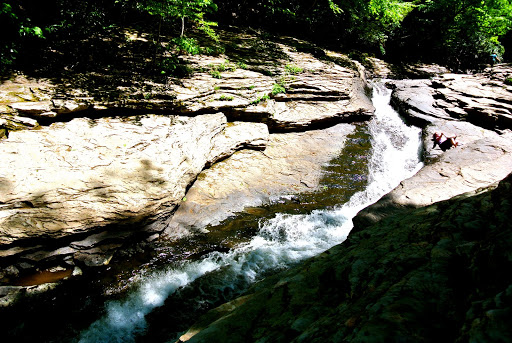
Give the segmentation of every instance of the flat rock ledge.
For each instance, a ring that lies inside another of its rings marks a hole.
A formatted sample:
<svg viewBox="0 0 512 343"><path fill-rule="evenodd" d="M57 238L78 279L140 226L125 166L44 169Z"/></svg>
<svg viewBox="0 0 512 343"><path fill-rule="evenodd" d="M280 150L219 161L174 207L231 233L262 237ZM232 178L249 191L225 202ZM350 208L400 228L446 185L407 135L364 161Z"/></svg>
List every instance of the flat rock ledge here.
<svg viewBox="0 0 512 343"><path fill-rule="evenodd" d="M273 51L255 49L254 44L263 41L254 35L221 33L221 40L237 43L238 49L225 56L183 56L193 71L191 76L178 81L170 78L163 83L147 80L144 84L118 85L119 99L102 100L86 89L73 88L72 84L55 84L50 80L35 80L19 75L0 84L0 149L3 159L0 170L0 279L2 284L8 284L19 276L40 269L106 266L116 251L131 241L156 239L163 232L168 239L185 232L194 233L199 226L221 220L249 205L254 206L270 201L271 197L313 190L318 184L321 166L340 152L346 136L355 128L350 123L368 120L375 112L368 95L362 67L341 54L322 51L322 60L297 48L304 42L288 38L269 43ZM206 213L215 213L207 223L202 212L197 210L198 218L184 220L180 214L194 205L196 189L204 189L205 181L211 185L203 194L223 194L239 200L236 206L219 198ZM229 183L230 177L245 182ZM251 170L242 177L239 170ZM236 198L237 191L245 196Z"/></svg>
<svg viewBox="0 0 512 343"><path fill-rule="evenodd" d="M394 92L392 97L394 105L410 120L422 126L440 119L456 121L465 121L490 130L498 131L504 129L510 129L512 125L512 85L505 81L512 76L512 64L501 64L487 69L484 73L474 74L444 74L428 79L393 81Z"/></svg>

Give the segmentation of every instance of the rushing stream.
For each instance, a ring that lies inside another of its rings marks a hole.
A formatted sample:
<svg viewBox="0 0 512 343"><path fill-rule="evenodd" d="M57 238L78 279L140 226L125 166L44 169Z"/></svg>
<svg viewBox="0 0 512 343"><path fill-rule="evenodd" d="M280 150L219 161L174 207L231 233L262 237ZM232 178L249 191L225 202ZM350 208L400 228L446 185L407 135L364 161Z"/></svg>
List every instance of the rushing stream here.
<svg viewBox="0 0 512 343"><path fill-rule="evenodd" d="M345 240L352 227L352 219L360 210L374 202L395 187L404 179L414 174L421 166L420 158L421 136L419 128L406 126L389 104L390 91L377 84L374 88L373 100L376 111L375 117L367 124L372 146L372 152L368 162L367 185L365 189L354 194L349 201L329 209L314 210L307 214L278 214L270 219L260 221L256 235L249 240L227 251L213 251L196 260L187 260L175 263L141 278L140 282L122 299L108 302L105 306L105 314L77 337L78 342L135 342L148 326L146 318L158 307L162 306L167 299L173 296L186 286L205 279L211 291L223 293L231 291L237 294L267 274L289 267L299 261L318 254ZM179 336L179 332L173 333Z"/></svg>

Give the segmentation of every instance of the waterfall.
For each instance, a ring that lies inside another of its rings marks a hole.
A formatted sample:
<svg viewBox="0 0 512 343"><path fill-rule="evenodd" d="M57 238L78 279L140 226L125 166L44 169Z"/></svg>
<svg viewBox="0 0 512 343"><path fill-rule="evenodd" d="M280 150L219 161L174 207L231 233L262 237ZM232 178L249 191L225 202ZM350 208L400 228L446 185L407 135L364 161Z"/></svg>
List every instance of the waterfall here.
<svg viewBox="0 0 512 343"><path fill-rule="evenodd" d="M80 334L79 342L134 342L136 336L144 331L146 327L145 316L155 308L162 305L167 297L180 288L213 271L221 271L221 280L215 280L219 288L228 288L245 287L261 277L266 272L287 267L299 261L316 255L345 240L352 227L352 218L362 209L376 201L399 184L402 180L411 176L420 169L421 130L417 128L406 126L389 104L390 91L378 83L373 86L373 101L376 111L374 118L368 124L372 142L372 154L369 165L368 185L365 190L354 194L349 201L332 210L318 210L306 215L279 214L267 221L261 223L258 234L248 242L228 252L214 252L209 254L200 261L186 262L163 271L158 271L141 281L140 285L123 300L108 302L105 306L105 315Z"/></svg>

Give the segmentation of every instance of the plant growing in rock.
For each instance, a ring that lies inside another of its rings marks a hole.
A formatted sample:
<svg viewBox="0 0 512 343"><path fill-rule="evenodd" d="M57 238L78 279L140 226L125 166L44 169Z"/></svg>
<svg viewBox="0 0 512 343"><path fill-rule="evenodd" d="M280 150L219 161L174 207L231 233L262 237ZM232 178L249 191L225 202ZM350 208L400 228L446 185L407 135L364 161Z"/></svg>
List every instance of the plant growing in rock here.
<svg viewBox="0 0 512 343"><path fill-rule="evenodd" d="M207 66L210 68L209 72L212 77L217 78L222 78L221 72L227 71L234 71L236 70L236 66L228 61L229 60L225 60L224 62L218 65L215 65L211 64Z"/></svg>
<svg viewBox="0 0 512 343"><path fill-rule="evenodd" d="M285 67L285 71L290 74L298 74L303 72L303 68L300 67L293 64L287 64Z"/></svg>
<svg viewBox="0 0 512 343"><path fill-rule="evenodd" d="M224 101L231 101L235 98L233 96L229 95L221 95L219 98L219 100Z"/></svg>
<svg viewBox="0 0 512 343"><path fill-rule="evenodd" d="M213 69L215 70L210 70L210 75L214 78L221 79L222 77L221 72L217 70Z"/></svg>
<svg viewBox="0 0 512 343"><path fill-rule="evenodd" d="M278 94L285 93L286 93L286 89L283 84L279 84L277 83L273 85L272 94L274 96Z"/></svg>
<svg viewBox="0 0 512 343"><path fill-rule="evenodd" d="M270 96L267 94L263 94L265 95L260 96L256 99L251 102L250 104L252 105L256 105L262 102L264 102L270 99Z"/></svg>

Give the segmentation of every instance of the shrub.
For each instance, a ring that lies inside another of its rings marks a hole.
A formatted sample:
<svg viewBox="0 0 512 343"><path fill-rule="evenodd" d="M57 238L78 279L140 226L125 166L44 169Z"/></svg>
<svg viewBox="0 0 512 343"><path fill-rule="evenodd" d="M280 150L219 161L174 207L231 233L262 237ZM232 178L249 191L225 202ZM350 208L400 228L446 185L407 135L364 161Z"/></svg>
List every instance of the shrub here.
<svg viewBox="0 0 512 343"><path fill-rule="evenodd" d="M177 37L179 38L174 38L172 41L173 45L178 49L180 54L186 54L195 55L200 54L202 50L197 41L193 38L181 37Z"/></svg>

